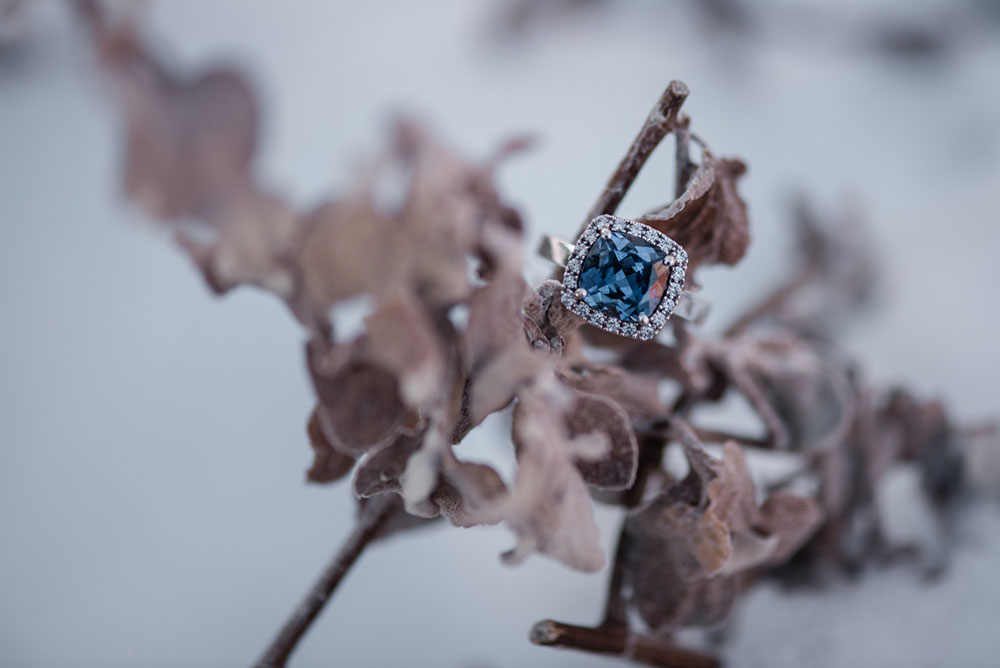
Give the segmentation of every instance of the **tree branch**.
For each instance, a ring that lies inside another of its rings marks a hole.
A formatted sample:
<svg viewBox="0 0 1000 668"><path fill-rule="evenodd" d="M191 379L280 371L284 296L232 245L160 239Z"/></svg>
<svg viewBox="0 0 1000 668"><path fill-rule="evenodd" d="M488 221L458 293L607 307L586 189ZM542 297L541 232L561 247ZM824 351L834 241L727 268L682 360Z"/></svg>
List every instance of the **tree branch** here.
<svg viewBox="0 0 1000 668"><path fill-rule="evenodd" d="M372 540L400 506L399 501L394 495L384 494L372 498L363 508L361 516L355 528L337 553L256 664L257 668L279 668L285 666L287 660L311 625L319 615L338 585Z"/></svg>

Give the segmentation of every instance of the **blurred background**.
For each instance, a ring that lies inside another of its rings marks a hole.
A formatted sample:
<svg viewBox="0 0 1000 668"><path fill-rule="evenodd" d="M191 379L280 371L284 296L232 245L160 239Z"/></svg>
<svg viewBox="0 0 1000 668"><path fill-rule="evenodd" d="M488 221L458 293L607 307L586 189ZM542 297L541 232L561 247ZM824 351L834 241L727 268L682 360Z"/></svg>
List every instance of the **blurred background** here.
<svg viewBox="0 0 1000 668"><path fill-rule="evenodd" d="M692 91L684 110L717 154L742 156L750 165L743 192L750 208L753 243L743 266L704 273L705 296L715 304L710 331L779 279L790 260L789 197L804 191L822 212L863 216L881 276L877 304L843 332L843 347L874 381L903 383L926 397L942 395L958 420L977 421L997 414L1000 252L1000 3L985 0L707 1L617 0L298 2L161 0L138 4L153 42L182 69L232 61L249 71L261 94L265 128L260 165L272 185L302 208L349 184L358 161L378 148L391 115L405 111L427 121L460 152L480 159L510 135L528 132L541 139L535 150L504 165L500 181L531 227L528 249L542 232L571 237L667 81L681 78ZM0 3L0 185L0 666L224 666L251 664L349 530L354 509L348 485L307 486L303 474L312 457L303 428L313 401L301 354L302 333L278 301L248 289L217 300L166 235L125 206L118 193L117 123L82 32L63 2ZM581 575L539 556L514 569L501 566L496 555L513 543L505 528L455 529L443 524L375 545L349 577L293 658L293 666L606 666L611 660L531 646L526 633L537 619L596 622L603 601L605 574ZM1000 648L1000 514L992 502L968 507L953 536L955 548L946 574L931 582L910 565L874 570L816 592L757 588L738 608L723 649L732 666L995 666ZM656 154L620 211L633 216L669 198L671 155ZM499 462L512 461L503 416L489 420L462 449ZM597 507L607 547L613 542L618 511ZM528 275L540 281L549 269L532 259Z"/></svg>

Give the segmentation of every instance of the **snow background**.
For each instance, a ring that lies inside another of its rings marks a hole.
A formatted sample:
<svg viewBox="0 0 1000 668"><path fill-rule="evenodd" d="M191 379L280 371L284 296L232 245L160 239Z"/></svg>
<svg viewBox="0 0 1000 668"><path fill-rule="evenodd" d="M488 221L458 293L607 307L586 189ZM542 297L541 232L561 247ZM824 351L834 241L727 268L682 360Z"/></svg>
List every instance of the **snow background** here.
<svg viewBox="0 0 1000 668"><path fill-rule="evenodd" d="M85 47L60 2L37 0L22 41L0 54L0 666L218 666L251 664L349 529L353 507L346 484L323 488L303 483L310 455L303 429L312 402L301 354L302 334L277 301L247 289L217 301L166 237L118 201L116 127ZM175 0L150 3L150 26L164 49L186 67L224 58L248 66L266 101L261 165L269 181L304 207L349 182L352 165L378 147L386 122L395 111L416 111L466 154L483 157L504 137L529 130L543 140L537 149L505 166L501 183L523 209L533 234L572 234L667 81L679 77L692 89L686 110L717 153L741 155L751 165L745 188L756 236L741 270L706 274L706 293L716 305L713 327L766 288L787 263L786 205L789 193L801 188L830 210L846 202L866 212L885 274L878 308L847 333L844 346L875 378L946 396L957 417L973 421L998 412L1000 310L995 309L1000 237L995 204L1000 177L1000 44L995 25L976 29L942 60L906 62L846 48L828 35L741 43L710 32L680 5L639 0L543 23L520 40L503 44L489 28L497 2L206 2ZM579 575L539 556L512 570L496 560L513 540L504 528L460 530L443 525L379 544L365 555L293 658L293 666L607 666L616 661L531 646L526 632L543 617L588 624L599 616L606 575ZM742 603L725 650L733 666L994 666L1000 649L1000 514L993 502L971 509L957 529L951 569L931 585L912 567L897 567L814 593L789 594L764 586ZM626 216L661 202L671 161L668 150L656 156L621 209ZM463 454L510 463L498 417L461 448ZM924 20L946 3L881 0L879 10ZM614 541L615 510L597 508L606 546ZM853 1L843 11L869 12L871 3ZM535 279L547 271L539 260L530 267Z"/></svg>

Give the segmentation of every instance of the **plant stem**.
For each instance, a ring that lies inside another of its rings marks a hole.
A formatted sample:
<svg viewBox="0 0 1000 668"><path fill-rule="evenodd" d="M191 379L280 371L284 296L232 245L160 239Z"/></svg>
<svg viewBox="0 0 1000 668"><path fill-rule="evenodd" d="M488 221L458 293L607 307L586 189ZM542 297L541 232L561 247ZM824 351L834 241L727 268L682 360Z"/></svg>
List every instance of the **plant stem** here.
<svg viewBox="0 0 1000 668"><path fill-rule="evenodd" d="M704 442L719 442L734 441L743 447L747 447L764 449L770 447L770 442L765 439L758 438L732 433L727 431L702 428L692 425L692 428L697 437Z"/></svg>
<svg viewBox="0 0 1000 668"><path fill-rule="evenodd" d="M752 325L766 316L775 314L814 277L814 269L806 267L775 288L758 302L753 305L737 318L723 333L723 338L731 339L742 335Z"/></svg>
<svg viewBox="0 0 1000 668"><path fill-rule="evenodd" d="M373 498L364 506L357 524L333 559L324 570L309 592L292 614L256 664L257 668L279 668L285 666L287 660L311 625L319 615L338 585L368 545L399 507L399 501L393 495L383 494Z"/></svg>
<svg viewBox="0 0 1000 668"><path fill-rule="evenodd" d="M594 217L615 212L643 166L652 152L673 129L677 123L679 111L688 94L688 90L685 84L675 80L670 83L650 113L641 129L603 191L589 212L579 234Z"/></svg>
<svg viewBox="0 0 1000 668"><path fill-rule="evenodd" d="M679 647L665 639L631 633L626 628L584 627L547 620L535 624L529 637L534 644L555 647L562 647L626 658L638 663L659 668L718 668L720 664L717 659L709 655Z"/></svg>

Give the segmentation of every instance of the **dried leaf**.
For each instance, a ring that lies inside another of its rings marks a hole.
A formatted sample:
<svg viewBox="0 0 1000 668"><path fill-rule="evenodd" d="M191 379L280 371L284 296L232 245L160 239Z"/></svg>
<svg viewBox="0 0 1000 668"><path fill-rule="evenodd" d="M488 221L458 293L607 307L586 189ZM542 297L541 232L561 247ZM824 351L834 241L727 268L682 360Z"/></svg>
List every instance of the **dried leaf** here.
<svg viewBox="0 0 1000 668"><path fill-rule="evenodd" d="M392 443L370 454L362 460L355 473L352 485L355 495L359 498L366 498L386 492L401 492L400 480L406 468L410 456L421 448L423 433L416 435L402 434Z"/></svg>
<svg viewBox="0 0 1000 668"><path fill-rule="evenodd" d="M430 518L443 514L454 526L467 527L485 524L497 524L501 519L501 512L507 491L502 479L491 467L482 464L457 461L452 457L433 473L436 481L422 508L421 517ZM402 436L393 443L366 457L359 466L353 482L355 496L365 498L388 492L403 495L403 480L409 469L411 457L422 450L424 434Z"/></svg>
<svg viewBox="0 0 1000 668"><path fill-rule="evenodd" d="M304 232L291 261L297 267L300 288L294 299L293 309L301 320L308 325L328 322L330 306L340 301L366 293L376 297L386 290L392 290L405 283L409 256L400 244L389 220L379 214L370 200L357 196L341 199L321 206L307 216L303 224ZM377 262L375 258L392 258L391 262Z"/></svg>
<svg viewBox="0 0 1000 668"><path fill-rule="evenodd" d="M599 457L607 444L596 443L589 437L568 438L562 414L569 406L568 388L562 386L552 376L540 380L520 394L513 416L513 437L518 453L518 467L513 490L504 512L507 524L519 538L516 547L503 556L507 563L518 563L534 550L545 553L578 570L595 571L603 567L605 561L588 491L575 463L577 459Z"/></svg>
<svg viewBox="0 0 1000 668"><path fill-rule="evenodd" d="M204 242L197 235L179 228L176 239L201 269L207 282L216 293L223 293L240 284L252 284L270 291L284 299L291 297L294 287L293 271L288 261L288 255L298 230L298 221L285 202L250 190L229 201L211 214L212 229L208 231L212 239Z"/></svg>
<svg viewBox="0 0 1000 668"><path fill-rule="evenodd" d="M628 516L625 527L629 539L627 576L631 589L631 602L647 624L658 630L667 631L681 626L711 624L721 621L729 614L740 587L740 573L749 568L783 562L807 540L817 528L821 516L816 502L781 493L772 494L765 508L757 509L755 491L741 447L729 441L724 447L721 461L708 455L691 430L682 421L675 425L691 469L686 477Z"/></svg>
<svg viewBox="0 0 1000 668"><path fill-rule="evenodd" d="M590 434L598 435L609 443L606 453L598 458L584 457L576 460L577 467L588 485L600 490L624 490L631 486L635 479L638 463L638 444L627 415L615 402L598 395L575 393L571 405L564 413L568 438L573 439Z"/></svg>
<svg viewBox="0 0 1000 668"><path fill-rule="evenodd" d="M736 265L743 257L749 244L749 226L745 204L737 191L737 180L746 172L746 165L738 159L716 158L706 150L702 160L681 197L665 207L645 215L639 219L665 233L684 247L689 257L689 281L699 266L714 264Z"/></svg>
<svg viewBox="0 0 1000 668"><path fill-rule="evenodd" d="M776 537L778 542L766 562L773 564L783 563L793 555L818 530L824 514L815 500L778 491L770 494L760 508L755 523L755 529L768 536Z"/></svg>
<svg viewBox="0 0 1000 668"><path fill-rule="evenodd" d="M310 417L307 428L309 439L314 452L314 461L307 474L307 478L310 482L325 483L337 481L351 472L355 462L355 458L336 450L326 437L319 425L316 410L314 410Z"/></svg>
<svg viewBox="0 0 1000 668"><path fill-rule="evenodd" d="M151 215L164 219L196 217L210 213L235 193L248 188L250 167L256 148L258 128L258 114L253 92L241 74L231 69L214 69L191 78L183 78L169 72L142 51L122 50L106 62L121 96L126 126L125 188L129 197Z"/></svg>
<svg viewBox="0 0 1000 668"><path fill-rule="evenodd" d="M723 449L723 460L713 460L713 478L707 482L708 505L711 512L728 526L734 532L747 531L754 520L757 511L756 496L754 485L747 467L742 449L734 442L727 442Z"/></svg>
<svg viewBox="0 0 1000 668"><path fill-rule="evenodd" d="M487 284L476 289L469 301L468 323L462 338L466 372L468 379L467 420L463 426L465 431L479 424L486 416L503 408L512 401L517 390L543 366L547 364L527 342L522 306L531 290L520 276L503 271L495 274Z"/></svg>
<svg viewBox="0 0 1000 668"><path fill-rule="evenodd" d="M685 489L672 488L626 518L626 528L631 544L626 572L633 604L644 621L654 629L665 630L680 626L712 623L724 619L729 612L737 590L736 580L731 577L712 577L723 569L733 553L729 530L715 515L687 502Z"/></svg>
<svg viewBox="0 0 1000 668"><path fill-rule="evenodd" d="M660 401L656 376L650 374L644 375L631 373L617 366L591 363L583 359L568 360L564 359L559 368L560 374L570 386L580 391L600 395L612 400L628 412L630 417L651 419L662 418L667 410Z"/></svg>
<svg viewBox="0 0 1000 668"><path fill-rule="evenodd" d="M469 527L487 524L498 524L502 519L502 513L508 494L507 488L497 472L487 465L469 462L459 462L455 460L444 468L442 479L438 487L431 496L431 500L436 504L440 511L454 526Z"/></svg>
<svg viewBox="0 0 1000 668"><path fill-rule="evenodd" d="M442 394L445 381L445 364L441 338L430 317L419 304L404 294L395 294L386 297L375 312L365 320L366 332L357 343L357 358L364 359L395 376L401 399L411 407L417 409L437 400Z"/></svg>
<svg viewBox="0 0 1000 668"><path fill-rule="evenodd" d="M317 409L318 422L324 434L338 450L356 456L389 442L396 434L406 418L407 408L400 395L395 376L374 364L362 361L328 362L329 353L320 352L320 347L313 342L307 348L307 357L310 373L319 402Z"/></svg>

